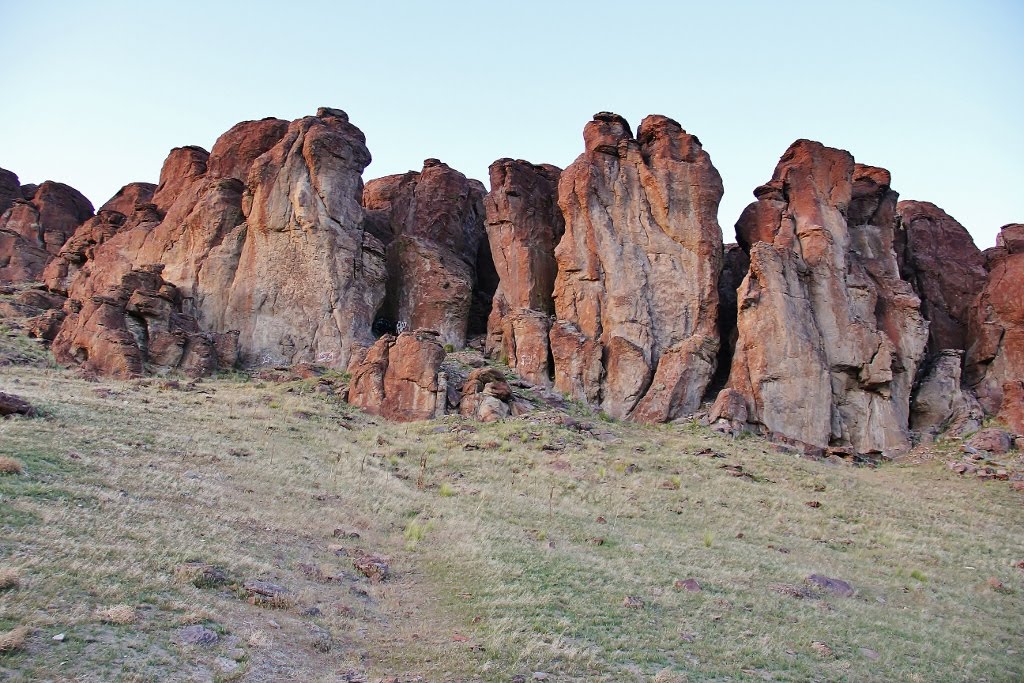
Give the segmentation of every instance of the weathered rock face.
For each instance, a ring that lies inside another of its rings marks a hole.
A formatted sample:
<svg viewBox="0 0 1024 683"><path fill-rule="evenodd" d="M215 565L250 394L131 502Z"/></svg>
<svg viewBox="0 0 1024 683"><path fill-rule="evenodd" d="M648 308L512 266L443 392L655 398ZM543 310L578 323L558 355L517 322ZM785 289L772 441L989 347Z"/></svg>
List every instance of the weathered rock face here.
<svg viewBox="0 0 1024 683"><path fill-rule="evenodd" d="M687 134L677 122L662 116L649 116L642 122L635 140L627 122L616 114L600 113L584 129L586 151L560 175L559 204L565 219L565 233L555 251L558 268L554 292L556 319L550 334L556 388L575 397L601 406L610 416L654 422L665 421L695 410L711 377L718 348L716 322L718 303L717 282L722 260L722 240L716 214L723 190L720 176L695 136Z"/></svg>
<svg viewBox="0 0 1024 683"><path fill-rule="evenodd" d="M348 369L351 374L348 402L372 414L399 421L425 420L445 415L447 387L446 378L440 371L446 352L433 334L417 331L396 336L384 335L371 346L362 358L354 357Z"/></svg>
<svg viewBox="0 0 1024 683"><path fill-rule="evenodd" d="M229 232L210 253L199 274L197 304L201 325L212 330L238 330L241 357L246 364L308 362L345 368L356 345L372 342L371 325L385 295L384 244L363 229L361 172L371 160L363 135L340 109L321 108L316 115L292 122L283 137L268 151L257 158L250 169L242 208L246 221ZM218 217L227 200L216 198L210 209ZM225 193L236 191L221 183L218 191Z"/></svg>
<svg viewBox="0 0 1024 683"><path fill-rule="evenodd" d="M10 171L0 168L0 216L13 204L15 199L22 199L21 186L17 175Z"/></svg>
<svg viewBox="0 0 1024 683"><path fill-rule="evenodd" d="M750 252L750 270L739 290L738 337L728 388L744 397L748 421L767 431L816 448L847 446L859 453L892 453L909 447L907 429L912 383L927 340L927 326L920 313L920 301L908 284L900 279L893 247L897 194L889 188L889 174L882 169L856 164L849 153L803 139L793 144L779 162L772 181L754 191L758 201L747 207L737 224L737 238Z"/></svg>
<svg viewBox="0 0 1024 683"><path fill-rule="evenodd" d="M12 198L6 201L0 196L0 204L10 200L10 206L0 217L0 282L24 282L38 280L47 264L60 250L64 243L81 223L92 216L93 208L90 202L76 190L65 184L47 181L37 187L29 199ZM12 186L3 191L8 193L12 190ZM9 176L6 184L11 185Z"/></svg>
<svg viewBox="0 0 1024 683"><path fill-rule="evenodd" d="M488 322L487 353L493 357L502 358L524 378L535 384L550 385L554 369L549 361L548 335L554 310L553 292L557 269L554 251L564 231L564 220L557 202L557 185L561 170L552 165L536 165L521 160L499 159L490 166L491 191L484 199L487 233L491 254L499 279Z"/></svg>
<svg viewBox="0 0 1024 683"><path fill-rule="evenodd" d="M50 291L64 295L68 292L69 285L83 264L92 259L95 248L115 235L126 226L126 218L124 214L115 210L101 208L97 215L85 221L65 243L58 254L46 267L43 273L43 280Z"/></svg>
<svg viewBox="0 0 1024 683"><path fill-rule="evenodd" d="M101 206L97 213L104 211L115 211L130 217L134 212L137 205L150 203L157 188L155 184L142 182L133 182L124 186L109 200Z"/></svg>
<svg viewBox="0 0 1024 683"><path fill-rule="evenodd" d="M737 244L725 244L723 252L723 266L718 282L719 307L718 312L718 325L720 345L714 383L712 389L721 388L727 380L738 336L737 325L738 304L737 293L749 269L749 257L746 251Z"/></svg>
<svg viewBox="0 0 1024 683"><path fill-rule="evenodd" d="M274 118L240 123L219 138L210 154L197 147L176 148L167 158L151 204L139 203L123 229L97 246L76 275L64 276L69 297L80 302L120 284L121 277L148 264L163 264L162 276L181 292L183 312L195 317L203 329L215 333L238 332L240 357L247 365L310 363L345 367L355 343L369 344L372 320L384 297L384 245L363 230L361 173L370 160L364 137L341 110L323 108L316 115L288 123Z"/></svg>
<svg viewBox="0 0 1024 683"><path fill-rule="evenodd" d="M370 181L363 192L363 202L370 214L371 229L378 234L393 236L387 246L388 291L382 314L394 323L402 323L410 329L433 329L439 333L442 343L463 347L469 330L480 259L489 257L483 224L483 186L436 159L427 159L420 173L412 172ZM383 215L388 217L387 228L383 227Z"/></svg>
<svg viewBox="0 0 1024 683"><path fill-rule="evenodd" d="M175 369L197 376L234 365L236 347L234 335L212 335L201 332L193 317L182 314L180 293L160 276L160 266L151 266L129 272L117 286L80 304L74 301L67 303L67 316L51 347L57 362L80 365L86 371L122 378L138 377L147 371L160 373Z"/></svg>
<svg viewBox="0 0 1024 683"><path fill-rule="evenodd" d="M984 258L966 229L936 205L927 202L901 201L897 206L902 228L897 231L896 249L902 277L911 283L922 302L921 312L929 322L929 352L934 354L946 349L966 349L966 332L969 309L985 281Z"/></svg>
<svg viewBox="0 0 1024 683"><path fill-rule="evenodd" d="M978 403L971 393L961 389L961 370L963 351L956 349L945 349L933 358L915 390L911 405L910 428L920 433L924 437L933 437L940 432L946 432L951 436L958 436L975 431L980 428L984 416Z"/></svg>
<svg viewBox="0 0 1024 683"><path fill-rule="evenodd" d="M1002 227L995 249L987 250L987 279L971 310L968 328L969 345L965 361L965 380L976 392L979 400L988 414L996 414L1018 432L1024 432L1024 411L1021 400L1024 395L1024 284L1024 224L1013 224Z"/></svg>

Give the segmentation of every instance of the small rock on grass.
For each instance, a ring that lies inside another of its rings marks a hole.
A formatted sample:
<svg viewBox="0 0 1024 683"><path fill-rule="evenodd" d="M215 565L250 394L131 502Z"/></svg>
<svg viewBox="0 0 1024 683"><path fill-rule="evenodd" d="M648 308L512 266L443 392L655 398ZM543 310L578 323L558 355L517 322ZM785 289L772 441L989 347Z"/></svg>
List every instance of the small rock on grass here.
<svg viewBox="0 0 1024 683"><path fill-rule="evenodd" d="M672 586L677 590L684 590L690 592L698 592L702 591L702 587L696 579L692 578L689 578L685 580L676 580Z"/></svg>
<svg viewBox="0 0 1024 683"><path fill-rule="evenodd" d="M813 574L806 578L808 582L833 594L842 597L851 597L856 593L851 584L843 580L816 574Z"/></svg>
<svg viewBox="0 0 1024 683"><path fill-rule="evenodd" d="M637 596L626 596L622 602L623 607L630 609L645 609L645 601L641 598Z"/></svg>
<svg viewBox="0 0 1024 683"><path fill-rule="evenodd" d="M870 648L862 647L860 649L861 654L868 659L875 661L880 658L880 654L876 651Z"/></svg>
<svg viewBox="0 0 1024 683"><path fill-rule="evenodd" d="M219 635L215 632L201 625L190 625L178 630L176 640L183 645L209 646L216 644L219 640Z"/></svg>
<svg viewBox="0 0 1024 683"><path fill-rule="evenodd" d="M832 657L834 653L831 647L827 643L820 641L813 641L811 644L811 648L819 655L823 657Z"/></svg>
<svg viewBox="0 0 1024 683"><path fill-rule="evenodd" d="M386 558L372 554L365 554L357 557L353 559L353 566L373 582L378 583L386 580L391 575L390 567Z"/></svg>

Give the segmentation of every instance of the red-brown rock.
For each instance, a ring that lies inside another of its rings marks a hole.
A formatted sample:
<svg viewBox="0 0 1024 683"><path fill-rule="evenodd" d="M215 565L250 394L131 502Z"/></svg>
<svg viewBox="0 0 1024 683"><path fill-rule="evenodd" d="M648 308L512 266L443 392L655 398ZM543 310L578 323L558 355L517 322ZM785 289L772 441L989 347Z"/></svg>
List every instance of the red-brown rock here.
<svg viewBox="0 0 1024 683"><path fill-rule="evenodd" d="M986 252L988 275L983 288L972 306L968 329L969 346L965 360L965 380L975 391L986 412L997 415L1017 432L1024 432L1024 412L1020 398L1024 393L1024 284L1024 224L1012 224L1002 228L995 248Z"/></svg>
<svg viewBox="0 0 1024 683"><path fill-rule="evenodd" d="M459 348L465 345L478 277L478 261L485 255L489 259L483 223L483 186L436 159L426 159L422 171L371 180L363 191L363 203L370 211L375 233L394 235L387 246L387 293L383 313L391 322L412 330L420 328L437 330L443 343ZM381 217L386 214L388 218L388 229L382 228Z"/></svg>
<svg viewBox="0 0 1024 683"><path fill-rule="evenodd" d="M901 221L901 229L897 231L896 249L902 277L911 283L921 300L921 312L929 322L929 352L933 354L946 349L966 349L966 333L969 309L985 281L984 258L966 229L937 206L928 202L900 201L897 208Z"/></svg>
<svg viewBox="0 0 1024 683"><path fill-rule="evenodd" d="M447 388L446 377L440 371L446 353L434 334L418 331L395 336L385 335L373 344L362 359L354 358L348 369L352 377L349 387L348 402L369 413L398 421L410 421L430 419L445 414Z"/></svg>
<svg viewBox="0 0 1024 683"><path fill-rule="evenodd" d="M120 285L83 302L69 301L66 318L51 347L57 362L81 367L86 371L122 378L138 377L148 371L161 373L176 369L195 377L231 367L235 359L218 355L219 348L231 348L231 343L201 332L193 317L182 314L180 293L160 276L160 266L151 266L132 271L123 277Z"/></svg>
<svg viewBox="0 0 1024 683"><path fill-rule="evenodd" d="M17 175L10 171L0 168L0 216L13 204L15 199L22 199L21 186Z"/></svg>
<svg viewBox="0 0 1024 683"><path fill-rule="evenodd" d="M554 250L564 231L564 220L557 202L557 185L561 170L552 165L536 165L521 160L499 159L490 166L491 191L485 198L486 226L491 255L500 281L494 297L488 323L487 353L506 362L524 378L537 385L550 385L553 368L549 367L549 346L548 337L554 306L552 295L557 269Z"/></svg>
<svg viewBox="0 0 1024 683"><path fill-rule="evenodd" d="M94 249L105 242L126 227L126 216L116 210L101 208L97 215L85 221L65 243L56 257L48 264L43 273L43 280L50 291L66 295L73 279L84 264L93 257Z"/></svg>
<svg viewBox="0 0 1024 683"><path fill-rule="evenodd" d="M560 175L559 204L565 219L565 233L555 250L558 267L554 296L557 319L550 333L556 388L576 398L598 404L610 416L652 422L665 421L695 411L712 374L718 347L716 323L718 302L717 283L722 257L722 241L716 213L723 191L721 178L695 136L687 134L677 122L662 116L647 116L634 139L627 121L618 115L600 112L584 129L585 152Z"/></svg>
<svg viewBox="0 0 1024 683"><path fill-rule="evenodd" d="M150 203L156 190L157 186L151 183L141 182L133 182L122 187L114 196L101 206L97 213L104 211L115 211L126 216L132 216L137 205Z"/></svg>
<svg viewBox="0 0 1024 683"><path fill-rule="evenodd" d="M927 327L920 313L920 302L908 283L901 280L893 250L897 194L890 189L887 170L856 164L849 153L803 139L793 144L779 162L772 181L754 192L758 200L744 211L737 225L737 237L750 251L750 270L739 291L738 338L728 386L745 397L748 421L768 432L820 449L846 445L859 453L890 453L909 448L907 431L910 391L927 339Z"/></svg>
<svg viewBox="0 0 1024 683"><path fill-rule="evenodd" d="M60 250L63 244L79 225L94 214L92 205L81 193L67 185L47 180L36 188L30 199L13 199L10 206L0 217L0 282L26 282L38 280L47 264Z"/></svg>

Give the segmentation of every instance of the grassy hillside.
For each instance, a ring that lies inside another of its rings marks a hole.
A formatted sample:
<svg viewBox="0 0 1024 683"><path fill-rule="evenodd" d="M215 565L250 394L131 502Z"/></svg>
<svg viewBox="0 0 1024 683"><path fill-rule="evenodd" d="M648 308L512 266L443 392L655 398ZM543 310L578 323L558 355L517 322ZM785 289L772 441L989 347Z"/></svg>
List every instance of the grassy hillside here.
<svg viewBox="0 0 1024 683"><path fill-rule="evenodd" d="M0 680L189 680L470 681L548 680L555 681L819 680L1015 681L1024 679L1024 571L1013 566L1024 558L1022 497L1004 483L957 479L940 458L869 468L796 459L757 439L727 440L693 424L641 427L544 413L487 425L452 419L398 426L365 417L318 389L316 380L264 381L236 376L198 382L88 381L52 366L22 338L4 338L5 357L19 362L0 367L0 390L24 396L42 410L41 417L0 420L0 452L18 472L0 476L0 601ZM391 576L376 584L357 571L352 560L368 553L386 557ZM847 598L807 583L811 573L844 579L857 591ZM268 581L285 590L271 599L251 597L252 580ZM212 645L182 643L200 624L218 637ZM681 582L693 578L702 590L688 591Z"/></svg>

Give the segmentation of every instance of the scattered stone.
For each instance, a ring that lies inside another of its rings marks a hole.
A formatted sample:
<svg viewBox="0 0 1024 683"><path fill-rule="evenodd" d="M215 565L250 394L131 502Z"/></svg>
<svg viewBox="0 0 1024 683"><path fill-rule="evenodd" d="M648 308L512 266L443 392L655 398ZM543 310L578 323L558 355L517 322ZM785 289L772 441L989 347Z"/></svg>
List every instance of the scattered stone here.
<svg viewBox="0 0 1024 683"><path fill-rule="evenodd" d="M994 455L999 455L1006 454L1012 448L1012 443L1010 435L1001 429L988 428L980 431L970 438L966 443L966 445L978 451L985 451Z"/></svg>
<svg viewBox="0 0 1024 683"><path fill-rule="evenodd" d="M66 638L66 634L64 633L60 633L53 636L51 640L58 642L63 642Z"/></svg>
<svg viewBox="0 0 1024 683"><path fill-rule="evenodd" d="M358 539L361 537L359 532L352 530L340 528L335 528L332 535L336 538L341 538Z"/></svg>
<svg viewBox="0 0 1024 683"><path fill-rule="evenodd" d="M542 681L547 680L550 676L545 672L538 672L533 672L532 678L533 680Z"/></svg>
<svg viewBox="0 0 1024 683"><path fill-rule="evenodd" d="M255 605L283 606L287 603L289 596L289 591L285 588L277 584L261 580L248 580L243 583L243 587L250 595L250 602Z"/></svg>
<svg viewBox="0 0 1024 683"><path fill-rule="evenodd" d="M808 501L804 503L807 507L816 509L821 507L821 503L818 501Z"/></svg>
<svg viewBox="0 0 1024 683"><path fill-rule="evenodd" d="M698 581L692 577L685 580L675 580L673 586L677 590L684 590L690 592L701 592L702 588Z"/></svg>
<svg viewBox="0 0 1024 683"><path fill-rule="evenodd" d="M223 568L203 562L187 562L175 568L174 574L177 581L184 583L190 583L198 588L207 588L219 586L228 583L229 579L227 572Z"/></svg>
<svg viewBox="0 0 1024 683"><path fill-rule="evenodd" d="M806 587L789 584L769 584L769 590L797 599L801 599L813 597L814 593Z"/></svg>
<svg viewBox="0 0 1024 683"><path fill-rule="evenodd" d="M29 402L15 395L0 392L0 417L4 417L12 415L19 415L31 417L36 415L36 410Z"/></svg>
<svg viewBox="0 0 1024 683"><path fill-rule="evenodd" d="M216 644L219 640L219 635L215 632L201 625L190 625L178 630L176 638L179 643L184 645L205 646L210 646Z"/></svg>
<svg viewBox="0 0 1024 683"><path fill-rule="evenodd" d="M645 601L641 598L637 596L626 596L622 602L623 607L631 609L644 609L646 605Z"/></svg>
<svg viewBox="0 0 1024 683"><path fill-rule="evenodd" d="M818 654L823 657L833 657L834 653L831 647L827 644L821 641L813 641L811 644L811 648Z"/></svg>
<svg viewBox="0 0 1024 683"><path fill-rule="evenodd" d="M323 615L322 610L315 606L311 606L303 610L301 613L303 616L312 617L319 617Z"/></svg>
<svg viewBox="0 0 1024 683"><path fill-rule="evenodd" d="M386 558L372 554L364 554L353 559L353 566L361 573L368 577L372 582L377 583L387 580L391 572L390 567Z"/></svg>
<svg viewBox="0 0 1024 683"><path fill-rule="evenodd" d="M808 582L833 594L842 597L851 597L856 593L851 584L843 580L816 574L813 574L807 577Z"/></svg>
<svg viewBox="0 0 1024 683"><path fill-rule="evenodd" d="M326 653L330 651L333 645L333 639L330 631L312 623L309 627L312 634L312 638L311 645L314 650L321 653Z"/></svg>
<svg viewBox="0 0 1024 683"><path fill-rule="evenodd" d="M595 521L599 524L606 524L607 522L606 518L602 516L598 516Z"/></svg>

